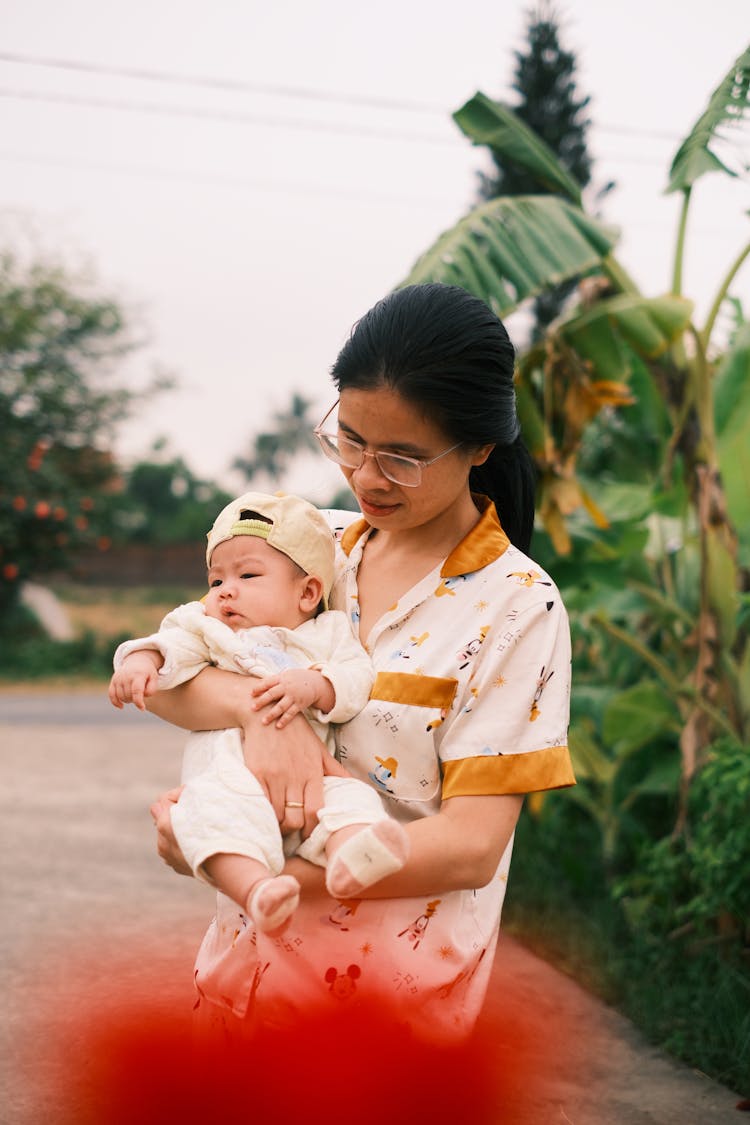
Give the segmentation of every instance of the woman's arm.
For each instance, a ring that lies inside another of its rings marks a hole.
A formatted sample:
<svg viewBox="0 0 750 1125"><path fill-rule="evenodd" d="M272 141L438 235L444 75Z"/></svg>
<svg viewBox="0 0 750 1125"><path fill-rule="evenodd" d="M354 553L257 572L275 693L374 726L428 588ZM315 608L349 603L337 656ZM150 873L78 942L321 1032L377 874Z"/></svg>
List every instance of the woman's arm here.
<svg viewBox="0 0 750 1125"><path fill-rule="evenodd" d="M444 801L439 813L405 824L412 848L404 868L363 891L360 897L367 899L432 895L459 889L479 888L490 882L515 829L523 802L523 796L511 795L454 797Z"/></svg>
<svg viewBox="0 0 750 1125"><path fill-rule="evenodd" d="M348 775L331 756L302 715L298 715L282 730L263 723L250 691L251 681L245 676L209 667L187 683L149 697L147 703L148 710L165 720L188 730L241 728L246 763L260 782L272 805L284 834L300 828L306 836L317 824L317 811L323 803L323 774Z"/></svg>

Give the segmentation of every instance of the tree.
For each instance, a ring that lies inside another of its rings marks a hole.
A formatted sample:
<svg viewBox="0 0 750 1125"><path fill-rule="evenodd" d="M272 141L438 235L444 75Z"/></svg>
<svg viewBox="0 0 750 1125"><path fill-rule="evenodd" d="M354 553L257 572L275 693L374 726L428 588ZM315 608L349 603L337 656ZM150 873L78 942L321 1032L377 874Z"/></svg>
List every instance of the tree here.
<svg viewBox="0 0 750 1125"><path fill-rule="evenodd" d="M10 252L0 256L0 428L4 438L0 447L0 616L14 603L21 580L45 570L65 566L74 546L97 539L99 497L118 487L119 473L109 451L113 430L143 396L167 385L167 381L155 381L140 395L111 381L115 365L134 345L121 310L112 299L91 294L85 281L43 261L24 267Z"/></svg>
<svg viewBox="0 0 750 1125"><path fill-rule="evenodd" d="M673 159L667 189L682 196L671 292L654 297L643 296L613 253L617 235L584 209L581 186L550 149L512 110L478 93L453 116L473 142L490 146L534 175L544 193L494 199L483 204L439 238L414 266L407 283L434 280L463 285L504 316L559 281L584 276L577 303L548 328L543 340L519 356L517 392L523 427L541 473L539 518L563 575L570 556L570 603L580 609L581 646L594 655L592 680L601 675L602 648L595 631L606 635L609 652L619 653L606 688L590 695L573 733L584 777L606 779L608 802L591 800L592 815L615 817L618 766L625 765L632 804L634 753L657 747L666 756L659 775L653 752L645 763L639 793L665 786L676 738L681 766L680 824L684 818L689 782L722 737L750 742L750 643L747 594L750 580L750 325L742 321L722 355L714 339L718 315L750 250L747 242L728 266L704 325L693 323L693 303L682 294L682 264L692 192L704 173L731 171L717 153L747 117L750 85L750 47L735 61ZM587 475L584 455L590 433L614 435L612 413L633 419L649 474L640 469L629 481L616 471Z"/></svg>
<svg viewBox="0 0 750 1125"><path fill-rule="evenodd" d="M512 87L518 96L513 108L516 115L546 143L566 170L583 189L590 183L592 162L587 149L587 132L591 121L584 115L590 103L589 96L579 97L576 91L576 59L573 53L562 48L560 41L560 21L553 4L546 0L542 0L534 10L527 12L526 35L529 44L525 52L515 51L515 75ZM503 196L522 195L540 190L539 180L527 168L509 159L502 149L489 147L495 170L491 173L479 172L479 199L485 200ZM575 278L539 293L534 302L534 337L538 338L558 313L565 299L575 288Z"/></svg>
<svg viewBox="0 0 750 1125"><path fill-rule="evenodd" d="M272 429L257 434L253 440L249 457L236 457L232 467L242 473L249 482L258 474L277 480L284 472L293 458L300 452L317 450L317 443L312 431L314 423L309 413L313 403L298 393L294 393L288 408L274 413Z"/></svg>
<svg viewBox="0 0 750 1125"><path fill-rule="evenodd" d="M154 459L139 461L123 474L123 490L113 499L110 515L113 537L121 541L156 544L198 542L204 539L218 513L231 499L230 494L210 482L197 478L181 456L155 459L164 449L160 441L154 448Z"/></svg>

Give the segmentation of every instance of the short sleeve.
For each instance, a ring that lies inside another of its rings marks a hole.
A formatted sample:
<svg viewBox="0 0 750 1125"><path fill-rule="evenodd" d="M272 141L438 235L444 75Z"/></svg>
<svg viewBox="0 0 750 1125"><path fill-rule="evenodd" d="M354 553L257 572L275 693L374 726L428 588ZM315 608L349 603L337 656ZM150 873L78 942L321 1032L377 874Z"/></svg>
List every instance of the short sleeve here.
<svg viewBox="0 0 750 1125"><path fill-rule="evenodd" d="M570 692L571 652L568 619L557 590L542 597L531 596L514 614L489 629L459 697L454 701L452 713L442 728L439 749L442 773L442 796L519 794L575 785L567 743Z"/></svg>

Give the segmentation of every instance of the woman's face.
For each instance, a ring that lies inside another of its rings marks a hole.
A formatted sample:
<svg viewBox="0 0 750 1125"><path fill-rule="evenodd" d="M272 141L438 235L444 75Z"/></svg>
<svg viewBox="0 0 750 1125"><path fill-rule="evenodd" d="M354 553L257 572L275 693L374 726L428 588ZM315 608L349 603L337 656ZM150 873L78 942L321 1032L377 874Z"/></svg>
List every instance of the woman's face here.
<svg viewBox="0 0 750 1125"><path fill-rule="evenodd" d="M393 482L383 475L374 457L365 457L358 470L342 466L342 470L368 523L378 529L391 531L410 530L444 519L449 520L458 507L465 504L469 494L468 479L471 467L485 459L491 447L476 448L461 445L422 470L422 482L417 487L407 487ZM377 450L428 460L436 457L455 444L453 439L416 407L391 388L380 387L366 390L350 389L342 390L338 411L338 429L341 434L359 442L371 453Z"/></svg>

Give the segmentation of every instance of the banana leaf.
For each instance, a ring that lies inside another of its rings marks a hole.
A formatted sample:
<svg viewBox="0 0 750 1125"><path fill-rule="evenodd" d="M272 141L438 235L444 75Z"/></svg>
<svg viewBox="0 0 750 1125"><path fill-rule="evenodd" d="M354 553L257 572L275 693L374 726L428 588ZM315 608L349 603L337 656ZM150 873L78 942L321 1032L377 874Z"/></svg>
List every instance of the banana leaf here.
<svg viewBox="0 0 750 1125"><path fill-rule="evenodd" d="M539 186L555 194L561 195L581 207L581 186L564 168L551 148L508 107L487 97L479 90L468 102L452 115L463 133L476 144L490 146L496 154L522 167L539 181Z"/></svg>
<svg viewBox="0 0 750 1125"><path fill-rule="evenodd" d="M499 197L477 207L446 232L419 258L402 285L419 284L434 281L462 286L482 299L500 316L507 315L526 299L599 266L616 242L617 234L614 229L590 217L563 199L550 195Z"/></svg>
<svg viewBox="0 0 750 1125"><path fill-rule="evenodd" d="M730 515L746 551L750 542L750 323L740 329L729 352L725 357L717 373L715 391L715 409L718 456Z"/></svg>
<svg viewBox="0 0 750 1125"><path fill-rule="evenodd" d="M739 124L748 110L750 89L750 46L736 60L720 84L712 94L707 107L679 148L671 165L667 193L678 191L688 191L701 176L713 170L735 175L716 154L711 147L714 141L721 138L720 127L726 124Z"/></svg>
<svg viewBox="0 0 750 1125"><path fill-rule="evenodd" d="M652 359L662 355L689 324L694 303L684 298L668 294L657 298L621 295L598 302L593 308L562 323L559 329L564 340L589 362L598 379L621 380L627 378L631 364L628 352L628 346L643 358Z"/></svg>

